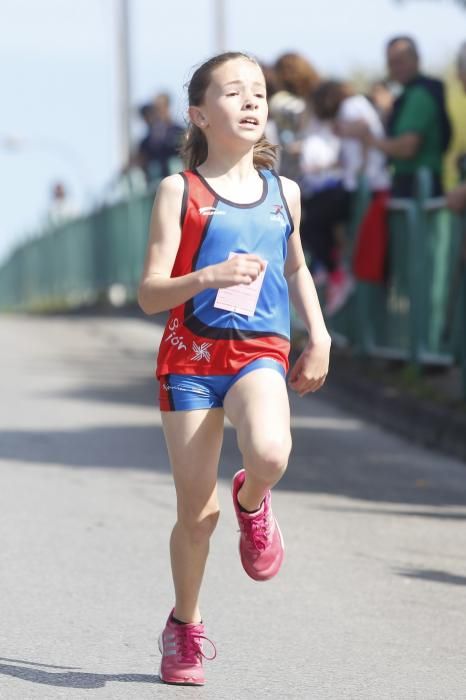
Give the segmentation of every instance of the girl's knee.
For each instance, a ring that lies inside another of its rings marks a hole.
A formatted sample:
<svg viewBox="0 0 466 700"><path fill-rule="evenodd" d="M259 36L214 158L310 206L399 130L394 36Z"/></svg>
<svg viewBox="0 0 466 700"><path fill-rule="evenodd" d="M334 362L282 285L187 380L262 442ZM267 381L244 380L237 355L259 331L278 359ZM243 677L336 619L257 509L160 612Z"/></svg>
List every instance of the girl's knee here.
<svg viewBox="0 0 466 700"><path fill-rule="evenodd" d="M264 479L264 481L278 481L283 475L287 467L289 457L291 450L291 435L285 435L280 438L272 436L255 442L251 442L247 449L243 450L243 455L245 462L258 478Z"/></svg>
<svg viewBox="0 0 466 700"><path fill-rule="evenodd" d="M220 511L218 506L206 509L201 512L196 511L191 508L178 507L178 523L186 532L191 540L195 542L199 542L209 540L215 529L220 515Z"/></svg>

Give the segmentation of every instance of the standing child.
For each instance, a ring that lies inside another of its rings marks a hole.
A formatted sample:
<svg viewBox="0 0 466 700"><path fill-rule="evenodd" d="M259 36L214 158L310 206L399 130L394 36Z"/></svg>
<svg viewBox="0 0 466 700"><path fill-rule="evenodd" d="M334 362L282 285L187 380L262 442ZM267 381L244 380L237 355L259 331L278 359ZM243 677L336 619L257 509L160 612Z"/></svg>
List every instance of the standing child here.
<svg viewBox="0 0 466 700"><path fill-rule="evenodd" d="M285 379L288 368L289 340L289 296L309 331L309 341L289 374L289 385L301 396L322 386L328 370L330 343L314 287L303 256L299 235L300 197L298 185L273 172L275 149L262 137L268 116L264 75L255 59L241 53L224 53L205 62L194 74L188 87L190 124L184 150L189 169L161 181L154 204L147 254L139 291L139 304L147 315L171 309L160 347L157 366L163 427L174 478L177 497L177 519L169 544L176 601L159 641L162 657L159 677L166 683L198 685L204 684L202 639L206 639L198 601L210 540L218 519L217 476L225 413L236 430L244 467L233 478L233 502L240 529L240 559L247 574L258 582L272 578L278 571L283 559L283 537L272 513L270 490L285 472L291 447L289 404Z"/></svg>

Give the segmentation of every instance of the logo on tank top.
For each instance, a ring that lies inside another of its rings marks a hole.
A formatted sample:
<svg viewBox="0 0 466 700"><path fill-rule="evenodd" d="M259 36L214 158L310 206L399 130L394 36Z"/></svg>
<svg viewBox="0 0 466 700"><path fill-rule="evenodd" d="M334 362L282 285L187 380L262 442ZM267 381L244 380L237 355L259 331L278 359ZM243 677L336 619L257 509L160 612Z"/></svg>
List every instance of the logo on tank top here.
<svg viewBox="0 0 466 700"><path fill-rule="evenodd" d="M274 204L270 213L270 221L277 221L282 227L286 227L286 220L283 212L284 206L279 204Z"/></svg>
<svg viewBox="0 0 466 700"><path fill-rule="evenodd" d="M198 209L199 213L203 216L216 215L224 215L227 213L223 210L219 210L212 206L205 206Z"/></svg>

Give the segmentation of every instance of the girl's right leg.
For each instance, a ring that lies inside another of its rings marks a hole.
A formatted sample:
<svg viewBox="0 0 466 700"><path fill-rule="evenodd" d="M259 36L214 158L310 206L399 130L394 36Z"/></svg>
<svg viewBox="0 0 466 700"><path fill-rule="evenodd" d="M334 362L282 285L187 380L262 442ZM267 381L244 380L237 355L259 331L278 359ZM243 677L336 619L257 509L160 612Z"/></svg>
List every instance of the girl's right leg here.
<svg viewBox="0 0 466 700"><path fill-rule="evenodd" d="M173 529L170 541L171 564L175 591L175 605L174 616L182 622L199 622L201 618L198 599L208 553L210 537L214 530L219 516L219 506L217 496L217 481L218 465L223 437L224 411L220 408L185 411L162 412L162 422L173 474L177 496L177 521Z"/></svg>

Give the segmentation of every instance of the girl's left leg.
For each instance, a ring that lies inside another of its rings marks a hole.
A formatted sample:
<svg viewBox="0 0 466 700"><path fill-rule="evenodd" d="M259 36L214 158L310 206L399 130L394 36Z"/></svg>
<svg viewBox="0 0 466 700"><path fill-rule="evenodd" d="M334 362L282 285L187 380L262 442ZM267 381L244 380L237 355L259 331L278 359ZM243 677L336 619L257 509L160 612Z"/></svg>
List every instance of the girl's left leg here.
<svg viewBox="0 0 466 700"><path fill-rule="evenodd" d="M239 545L241 561L245 571L253 580L266 581L277 574L283 561L284 547L282 534L272 511L270 489L282 476L286 468L291 447L289 406L285 380L282 374L271 368L255 368L240 377L230 389L224 400L224 409L237 431L238 444L242 453L244 469L239 470L233 479L232 488L233 502L241 534Z"/></svg>
<svg viewBox="0 0 466 700"><path fill-rule="evenodd" d="M278 482L285 472L291 448L290 411L286 383L284 377L276 370L269 368L259 368L242 376L229 390L224 401L224 411L236 430L238 445L243 457L243 466L246 473L244 482L238 494L238 502L246 511L253 511L259 508L268 490Z"/></svg>

